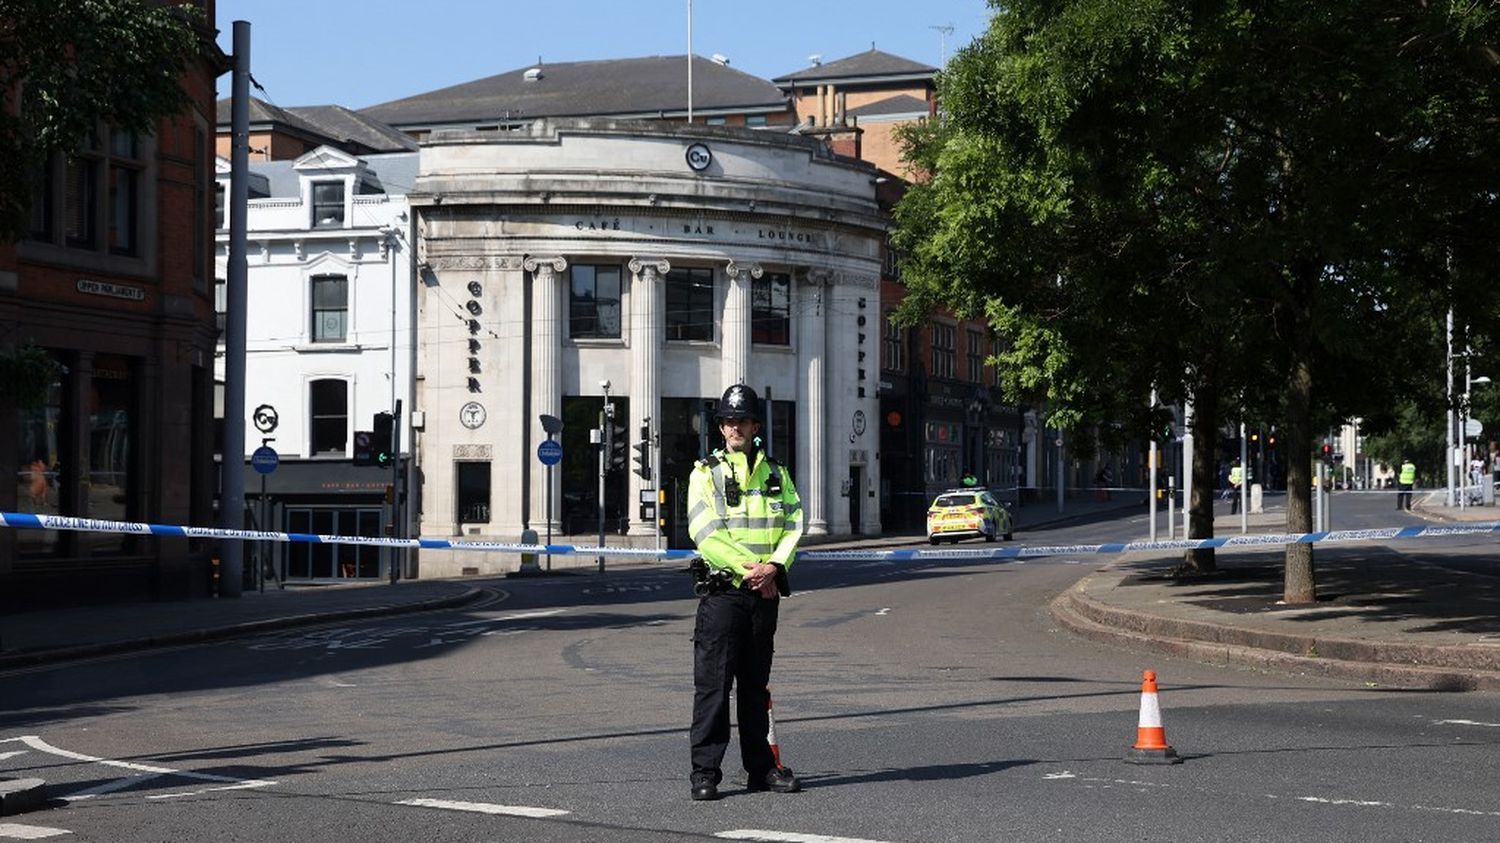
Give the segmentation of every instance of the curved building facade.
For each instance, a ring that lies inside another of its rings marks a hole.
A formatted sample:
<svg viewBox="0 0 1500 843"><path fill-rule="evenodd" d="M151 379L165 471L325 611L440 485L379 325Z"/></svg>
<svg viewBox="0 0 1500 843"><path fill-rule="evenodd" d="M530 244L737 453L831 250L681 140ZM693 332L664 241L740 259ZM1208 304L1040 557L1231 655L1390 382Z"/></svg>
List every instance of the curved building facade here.
<svg viewBox="0 0 1500 843"><path fill-rule="evenodd" d="M581 539L603 532L610 544L685 546L683 500L691 462L718 443L710 405L730 383L745 382L760 392L767 409L766 447L790 468L804 500L809 535L880 533L878 452L879 282L885 223L875 202L875 168L836 156L814 139L780 133L636 121L538 121L513 132L436 132L424 141L413 204L417 234L419 351L415 451L421 534L516 540L524 529ZM492 570L512 560L476 561L473 554L423 555L423 575ZM549 436L561 446L561 459L549 470L538 451ZM544 415L562 424L554 435L544 430Z"/></svg>

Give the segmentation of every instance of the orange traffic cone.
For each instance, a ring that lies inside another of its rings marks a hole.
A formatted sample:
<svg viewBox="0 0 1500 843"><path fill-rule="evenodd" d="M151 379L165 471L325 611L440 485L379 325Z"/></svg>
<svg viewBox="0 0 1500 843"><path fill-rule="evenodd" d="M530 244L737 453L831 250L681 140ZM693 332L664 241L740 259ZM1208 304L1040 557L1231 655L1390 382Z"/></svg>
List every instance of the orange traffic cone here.
<svg viewBox="0 0 1500 843"><path fill-rule="evenodd" d="M1161 718L1155 672L1147 669L1143 675L1142 692L1136 744L1123 759L1130 763L1143 764L1177 764L1183 761L1167 743Z"/></svg>
<svg viewBox="0 0 1500 843"><path fill-rule="evenodd" d="M773 711L774 707L770 695L770 690L768 686L767 691L768 738L767 738L769 746L776 768L781 770L784 766L782 763L781 756L775 730L774 714Z"/></svg>

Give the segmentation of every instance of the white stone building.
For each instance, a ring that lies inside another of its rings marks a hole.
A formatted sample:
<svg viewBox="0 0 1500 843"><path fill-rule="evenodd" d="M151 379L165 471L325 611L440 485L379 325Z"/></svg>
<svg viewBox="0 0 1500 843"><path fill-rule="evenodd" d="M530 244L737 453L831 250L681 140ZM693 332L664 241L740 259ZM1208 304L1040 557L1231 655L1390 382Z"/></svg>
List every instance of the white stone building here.
<svg viewBox="0 0 1500 843"><path fill-rule="evenodd" d="M541 120L509 131L439 131L423 140L420 171L411 198L418 242L416 407L423 415L414 450L422 481L421 535L516 540L526 528L584 539L597 530L601 485L609 543L651 546L657 540L655 514L638 505L663 489L669 543L683 511L682 484L693 462L718 436L703 409L733 382L749 383L769 402L768 448L790 467L804 501L808 534L880 533L878 444L879 278L885 224L876 205L874 167L835 156L818 140L783 133L641 121ZM517 559L423 551L423 576L512 569ZM543 414L563 420L563 458L552 483L552 524L547 523L547 474L538 459ZM601 475L599 449L589 443L605 404L607 381L619 464ZM649 479L631 470L647 423L653 446Z"/></svg>
<svg viewBox="0 0 1500 843"><path fill-rule="evenodd" d="M414 151L357 157L325 145L292 160L251 164L247 248L246 458L265 442L279 453L280 465L266 477L263 500L260 475L246 470L246 498L253 521L293 532L381 535L389 517L385 500L391 469L353 465L356 431L371 431L374 415L402 400L401 449L409 454L414 349L410 217L406 196L416 177L418 158ZM268 549L278 574L293 580L373 578L386 576L389 554L370 547L295 544ZM218 308L222 319L229 236L228 220L220 217L217 241ZM229 164L220 158L217 173L222 200L229 186ZM224 348L221 333L216 364L218 384L223 384Z"/></svg>

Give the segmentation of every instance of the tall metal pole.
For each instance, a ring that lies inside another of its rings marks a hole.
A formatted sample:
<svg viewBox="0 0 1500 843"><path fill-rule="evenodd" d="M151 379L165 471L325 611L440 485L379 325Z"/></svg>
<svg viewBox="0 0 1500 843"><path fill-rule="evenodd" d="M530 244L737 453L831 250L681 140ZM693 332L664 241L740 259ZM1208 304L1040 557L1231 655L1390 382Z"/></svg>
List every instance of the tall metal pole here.
<svg viewBox="0 0 1500 843"><path fill-rule="evenodd" d="M1181 534L1184 539L1190 538L1191 512L1194 472L1194 439L1192 431L1194 408L1190 399L1184 402L1184 428L1182 452L1183 456L1182 476L1183 480L1182 487L1183 493L1182 516L1183 521Z"/></svg>
<svg viewBox="0 0 1500 843"><path fill-rule="evenodd" d="M1446 435L1444 460L1447 464L1446 506L1452 507L1455 502L1455 468L1453 456L1457 437L1455 428L1456 416L1453 406L1453 386L1454 382L1453 361L1453 313L1451 306L1447 312L1446 325L1446 383L1447 411L1445 419Z"/></svg>
<svg viewBox="0 0 1500 843"><path fill-rule="evenodd" d="M688 0L687 4L688 38L687 75L687 122L691 123L693 119L693 7L692 0Z"/></svg>
<svg viewBox="0 0 1500 843"><path fill-rule="evenodd" d="M1149 473L1148 507L1150 515L1149 537L1152 542L1157 541L1157 507L1156 503L1158 460L1158 445L1156 439L1156 432L1153 427L1149 444ZM1157 402L1157 393L1154 388L1151 392L1149 408L1154 412Z"/></svg>
<svg viewBox="0 0 1500 843"><path fill-rule="evenodd" d="M394 537L402 538L402 531L400 525L400 479L401 459L400 461L402 400L398 397L394 403L390 443L392 460L391 473L391 515L392 533ZM393 548L390 560L389 582L394 585L399 578L399 568L400 552L399 548Z"/></svg>
<svg viewBox="0 0 1500 843"><path fill-rule="evenodd" d="M1064 510L1065 483L1064 478L1065 466L1064 443L1064 433L1060 426L1057 430L1057 485L1056 500L1057 510L1060 514Z"/></svg>
<svg viewBox="0 0 1500 843"><path fill-rule="evenodd" d="M598 492L598 546L602 548L605 543L605 508L606 476L611 456L611 433L613 414L613 407L609 400L609 388L603 385L604 407L601 416L599 479ZM605 572L605 560L602 553L597 558L598 573Z"/></svg>
<svg viewBox="0 0 1500 843"><path fill-rule="evenodd" d="M230 193L229 197L230 237L226 284L227 302L225 352L224 431L221 459L220 522L223 529L241 530L244 525L244 490L247 278L246 250L248 187L250 40L250 23L236 20L233 24L234 69L232 76L232 133ZM220 597L240 597L243 585L243 541L232 540L222 543L219 593Z"/></svg>

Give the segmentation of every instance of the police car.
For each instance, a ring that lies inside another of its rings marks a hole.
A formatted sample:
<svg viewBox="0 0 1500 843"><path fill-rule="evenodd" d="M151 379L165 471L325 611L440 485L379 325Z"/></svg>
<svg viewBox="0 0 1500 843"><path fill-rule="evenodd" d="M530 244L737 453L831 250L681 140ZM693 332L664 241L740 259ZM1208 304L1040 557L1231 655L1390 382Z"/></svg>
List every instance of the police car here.
<svg viewBox="0 0 1500 843"><path fill-rule="evenodd" d="M939 494L928 509L926 522L928 539L934 545L945 539L956 542L961 538L981 536L991 543L1002 536L1007 542L1013 538L1013 521L1009 509L984 489L954 489Z"/></svg>

